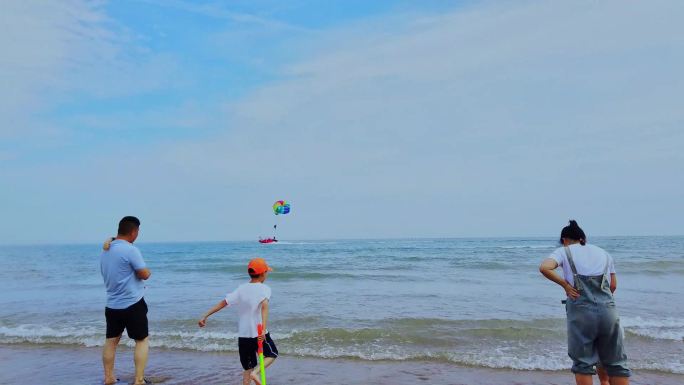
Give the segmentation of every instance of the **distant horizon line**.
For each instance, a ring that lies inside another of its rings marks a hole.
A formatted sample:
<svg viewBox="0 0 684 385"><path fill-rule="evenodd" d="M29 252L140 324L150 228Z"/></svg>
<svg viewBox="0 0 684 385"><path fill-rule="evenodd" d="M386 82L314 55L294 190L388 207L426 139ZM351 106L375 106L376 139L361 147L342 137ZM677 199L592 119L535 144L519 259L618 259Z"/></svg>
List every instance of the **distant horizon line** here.
<svg viewBox="0 0 684 385"><path fill-rule="evenodd" d="M336 241L358 241L411 240L458 240L497 239L509 239L522 240L527 239L534 240L557 239L555 236L542 235L528 236L475 236L453 237L429 237L425 236L415 237L382 237L360 238L353 237L345 238L319 238L299 239L293 238L279 239L280 241L297 242ZM145 240L137 242L135 244L154 244L167 243L171 244L196 243L219 243L242 242L257 242L258 238L252 239L235 239L213 240ZM28 242L8 243L0 242L0 247L7 246L65 246L72 245L74 246L96 244L99 242L67 241L65 242ZM611 237L626 238L639 238L654 237L669 238L684 237L684 234L656 235L651 234L649 235L595 235L590 238L607 238ZM99 243L104 242L102 239Z"/></svg>

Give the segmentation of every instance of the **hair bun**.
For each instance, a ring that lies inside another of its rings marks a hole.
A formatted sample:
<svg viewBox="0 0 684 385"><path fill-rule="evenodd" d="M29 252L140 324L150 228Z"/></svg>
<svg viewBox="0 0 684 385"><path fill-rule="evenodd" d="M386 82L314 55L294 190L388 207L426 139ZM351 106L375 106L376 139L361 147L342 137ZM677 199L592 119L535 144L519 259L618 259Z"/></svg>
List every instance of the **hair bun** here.
<svg viewBox="0 0 684 385"><path fill-rule="evenodd" d="M569 224L562 229L560 238L560 242L563 243L563 239L569 239L579 241L583 246L586 242L586 236L583 230L582 230L574 219L569 220Z"/></svg>

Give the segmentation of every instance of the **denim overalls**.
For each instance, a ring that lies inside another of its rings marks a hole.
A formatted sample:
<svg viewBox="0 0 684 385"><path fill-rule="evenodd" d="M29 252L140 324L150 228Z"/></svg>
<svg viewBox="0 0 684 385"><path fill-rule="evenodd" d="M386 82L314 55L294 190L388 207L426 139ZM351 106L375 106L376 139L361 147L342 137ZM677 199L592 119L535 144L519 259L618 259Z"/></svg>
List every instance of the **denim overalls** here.
<svg viewBox="0 0 684 385"><path fill-rule="evenodd" d="M631 373L626 364L627 357L624 350L623 341L623 331L620 326L618 313L613 296L610 290L608 277L609 259L607 258L603 275L595 276L578 275L569 247L564 247L573 275L575 288L581 295L575 300L568 298L566 304L568 344L568 354L573 361L572 372L580 374L595 374L595 365L599 363L604 367L609 376L629 377Z"/></svg>

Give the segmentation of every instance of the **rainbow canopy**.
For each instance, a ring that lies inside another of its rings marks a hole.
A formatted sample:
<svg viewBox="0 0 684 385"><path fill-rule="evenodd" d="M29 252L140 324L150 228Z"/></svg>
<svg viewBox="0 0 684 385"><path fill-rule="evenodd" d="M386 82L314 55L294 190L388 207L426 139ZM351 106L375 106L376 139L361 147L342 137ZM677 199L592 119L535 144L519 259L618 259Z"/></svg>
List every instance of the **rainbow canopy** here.
<svg viewBox="0 0 684 385"><path fill-rule="evenodd" d="M290 204L287 202L283 200L278 200L280 201L276 201L273 205L273 210L275 215L284 214L288 214L290 211Z"/></svg>

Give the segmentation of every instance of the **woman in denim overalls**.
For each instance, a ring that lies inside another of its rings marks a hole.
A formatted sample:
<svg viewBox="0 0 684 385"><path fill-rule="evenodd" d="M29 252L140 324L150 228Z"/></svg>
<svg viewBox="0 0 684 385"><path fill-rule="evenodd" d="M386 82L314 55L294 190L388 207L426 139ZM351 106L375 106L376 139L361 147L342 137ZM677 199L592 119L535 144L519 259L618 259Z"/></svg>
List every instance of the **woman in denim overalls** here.
<svg viewBox="0 0 684 385"><path fill-rule="evenodd" d="M602 384L609 382L612 385L628 384L631 373L626 364L626 356L623 344L623 334L613 296L617 284L612 257L602 249L596 246L586 244L586 237L583 231L574 220L569 225L562 229L560 242L563 246L542 262L539 270L545 277L563 287L567 295L566 305L568 344L568 354L573 360L572 371L575 375L576 385L592 385L592 377L598 365ZM563 278L553 271L559 266L563 267Z"/></svg>

